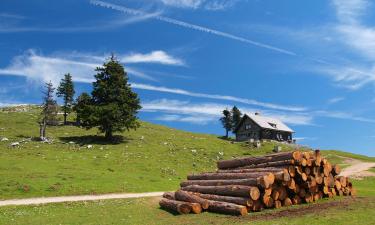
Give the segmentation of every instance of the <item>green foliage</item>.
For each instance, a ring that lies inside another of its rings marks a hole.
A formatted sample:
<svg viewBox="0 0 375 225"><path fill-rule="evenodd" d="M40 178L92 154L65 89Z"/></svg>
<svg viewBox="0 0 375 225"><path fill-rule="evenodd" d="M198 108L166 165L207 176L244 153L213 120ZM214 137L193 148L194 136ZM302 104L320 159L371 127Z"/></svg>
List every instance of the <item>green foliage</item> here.
<svg viewBox="0 0 375 225"><path fill-rule="evenodd" d="M93 104L92 105L92 100L90 95L88 93L84 92L76 99L76 102L73 108L73 109L76 113L76 119L77 125L83 126L84 127L88 127L90 123L91 120L94 120L90 117L92 117L92 110L91 108ZM84 120L80 119L83 118L84 118Z"/></svg>
<svg viewBox="0 0 375 225"><path fill-rule="evenodd" d="M232 109L231 113L232 115L232 131L234 131L234 130L238 125L242 118L242 114L240 110L235 106Z"/></svg>
<svg viewBox="0 0 375 225"><path fill-rule="evenodd" d="M223 117L220 118L220 120L224 129L226 130L226 138L228 138L228 134L229 132L232 128L233 123L232 118L231 112L227 109L223 110Z"/></svg>
<svg viewBox="0 0 375 225"><path fill-rule="evenodd" d="M45 91L43 91L43 98L42 111L39 118L38 122L40 126L39 135L40 139L43 140L46 138L46 129L47 125L53 125L57 124L57 117L58 107L54 98L53 99L53 94L55 89L51 81L45 84Z"/></svg>
<svg viewBox="0 0 375 225"><path fill-rule="evenodd" d="M139 123L136 116L137 112L141 109L139 98L135 92L133 92L128 81L128 77L122 65L112 56L103 66L96 69L97 73L95 76L96 80L93 84L92 98L91 103L90 112L88 117L80 114L80 120L82 120L82 126L89 129L97 126L99 130L104 133L106 138L111 139L114 132L121 132L127 130L139 128Z"/></svg>
<svg viewBox="0 0 375 225"><path fill-rule="evenodd" d="M61 79L61 81L57 90L57 96L59 97L63 97L64 104L62 108L63 108L64 114L64 124L66 124L68 122L66 121L68 113L70 113L72 110L73 103L74 97L75 92L71 74L70 73L66 73L68 74L65 74L63 79Z"/></svg>

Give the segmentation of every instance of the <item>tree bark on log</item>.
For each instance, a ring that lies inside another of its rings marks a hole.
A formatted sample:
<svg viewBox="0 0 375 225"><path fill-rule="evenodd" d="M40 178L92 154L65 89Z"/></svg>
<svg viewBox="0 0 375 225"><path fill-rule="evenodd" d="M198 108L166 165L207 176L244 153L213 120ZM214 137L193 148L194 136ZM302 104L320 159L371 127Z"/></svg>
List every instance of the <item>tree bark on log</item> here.
<svg viewBox="0 0 375 225"><path fill-rule="evenodd" d="M183 187L182 190L192 192L196 192L204 194L211 194L228 196L241 197L249 197L253 200L258 200L260 196L260 192L258 188L254 186L229 185L225 186L203 186L193 185L191 186Z"/></svg>
<svg viewBox="0 0 375 225"><path fill-rule="evenodd" d="M239 205L241 205L249 207L253 205L254 203L254 201L247 197L238 197L224 196L208 194L194 193L195 194L204 199L215 201L231 203Z"/></svg>
<svg viewBox="0 0 375 225"><path fill-rule="evenodd" d="M256 178L258 178L266 175L270 177L270 178L274 177L273 173L267 172L257 172L255 173L206 173L189 175L187 178L189 180L219 180L232 179L230 180L237 179Z"/></svg>
<svg viewBox="0 0 375 225"><path fill-rule="evenodd" d="M190 213L192 209L191 204L184 202L178 201L162 198L159 202L160 207L173 212L181 214L186 214Z"/></svg>
<svg viewBox="0 0 375 225"><path fill-rule="evenodd" d="M162 197L170 200L176 200L175 197L175 192L165 192Z"/></svg>
<svg viewBox="0 0 375 225"><path fill-rule="evenodd" d="M203 209L207 209L209 205L208 201L205 199L203 199L195 195L190 194L187 192L180 190L175 192L175 199L179 201L189 202L193 203L197 203L200 204Z"/></svg>
<svg viewBox="0 0 375 225"><path fill-rule="evenodd" d="M218 213L234 215L238 215L243 216L248 214L248 211L246 206L239 205L231 203L215 201L209 201L209 204L208 211Z"/></svg>
<svg viewBox="0 0 375 225"><path fill-rule="evenodd" d="M221 169L226 169L240 167L246 166L254 164L258 164L287 160L299 160L301 157L301 153L298 151L295 151L291 152L287 152L277 153L269 155L257 157L240 158L240 159L225 160L219 161L217 163L218 168Z"/></svg>
<svg viewBox="0 0 375 225"><path fill-rule="evenodd" d="M256 168L273 167L278 167L278 166L282 167L286 166L293 165L295 164L295 160L282 160L280 161L270 162L258 164L248 165L249 166L236 167L236 169L247 169Z"/></svg>
<svg viewBox="0 0 375 225"><path fill-rule="evenodd" d="M249 173L266 172L278 172L286 170L284 169L286 168L274 167L267 167L263 168L258 168L240 169L231 169L221 170L217 170L218 173Z"/></svg>

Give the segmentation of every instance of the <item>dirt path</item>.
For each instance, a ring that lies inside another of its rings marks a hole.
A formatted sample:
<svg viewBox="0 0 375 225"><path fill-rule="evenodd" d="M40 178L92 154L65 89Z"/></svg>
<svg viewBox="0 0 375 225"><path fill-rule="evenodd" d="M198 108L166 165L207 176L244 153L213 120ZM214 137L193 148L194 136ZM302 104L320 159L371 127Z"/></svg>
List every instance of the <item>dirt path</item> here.
<svg viewBox="0 0 375 225"><path fill-rule="evenodd" d="M31 198L27 199L18 199L6 200L0 201L0 206L21 205L32 205L52 203L70 202L85 201L105 200L112 199L126 199L131 198L152 197L156 197L160 196L165 192L151 192L147 193L137 193L127 194L129 193L95 195L70 196L52 197Z"/></svg>
<svg viewBox="0 0 375 225"><path fill-rule="evenodd" d="M350 164L350 166L346 168L344 168L339 175L346 176L353 178L361 179L364 177L371 176L375 176L375 173L367 171L368 170L373 167L375 167L375 163L365 162L355 159L349 158L345 158L345 163Z"/></svg>

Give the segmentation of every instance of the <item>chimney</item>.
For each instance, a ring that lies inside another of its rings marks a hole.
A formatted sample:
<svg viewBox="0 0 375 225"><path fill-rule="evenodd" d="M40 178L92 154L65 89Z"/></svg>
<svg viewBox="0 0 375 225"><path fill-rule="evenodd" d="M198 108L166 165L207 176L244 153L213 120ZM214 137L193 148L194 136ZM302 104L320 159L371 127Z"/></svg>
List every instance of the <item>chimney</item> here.
<svg viewBox="0 0 375 225"><path fill-rule="evenodd" d="M259 116L261 114L259 112L255 112L255 115Z"/></svg>

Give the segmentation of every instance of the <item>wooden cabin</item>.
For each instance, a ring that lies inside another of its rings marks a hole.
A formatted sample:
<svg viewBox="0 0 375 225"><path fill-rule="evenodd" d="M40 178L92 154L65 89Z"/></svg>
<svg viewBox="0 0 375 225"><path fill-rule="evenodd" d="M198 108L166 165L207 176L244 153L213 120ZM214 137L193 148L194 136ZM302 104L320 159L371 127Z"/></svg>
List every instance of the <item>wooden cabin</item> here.
<svg viewBox="0 0 375 225"><path fill-rule="evenodd" d="M234 131L237 141L248 141L251 139L255 140L260 140L265 139L274 140L282 142L292 142L292 135L294 131L278 119L267 117L262 116L258 113L254 113L256 114L250 115L245 114L237 126Z"/></svg>

